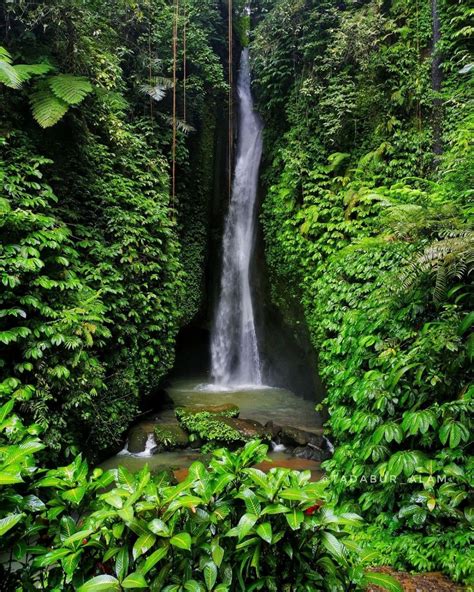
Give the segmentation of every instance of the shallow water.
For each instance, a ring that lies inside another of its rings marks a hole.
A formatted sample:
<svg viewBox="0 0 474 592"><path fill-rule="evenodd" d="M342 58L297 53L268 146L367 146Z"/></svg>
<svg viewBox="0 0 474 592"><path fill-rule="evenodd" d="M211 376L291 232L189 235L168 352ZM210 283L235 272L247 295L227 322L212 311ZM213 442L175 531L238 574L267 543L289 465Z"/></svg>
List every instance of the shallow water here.
<svg viewBox="0 0 474 592"><path fill-rule="evenodd" d="M286 425L314 432L321 432L321 419L314 409L314 403L299 397L288 390L265 386L259 387L239 388L239 390L218 390L211 384L207 384L201 379L178 379L166 390L176 406L207 406L231 403L239 405L241 418L254 420L264 424L271 420L278 425ZM122 465L134 472L140 470L146 463L153 472L169 469L177 471L185 469L202 456L199 452L186 449L158 453L153 455L148 451L137 454L130 454L126 450L104 461L100 466L106 470ZM269 452L269 457L275 466L279 465L297 469L311 469L315 475L319 473L319 462L297 459L279 445ZM142 422L151 431L154 423L159 423L161 417L158 415L153 419L148 418ZM175 415L171 410L164 412L165 418ZM264 468L271 466L267 463Z"/></svg>
<svg viewBox="0 0 474 592"><path fill-rule="evenodd" d="M182 379L174 381L167 391L176 406L199 405L205 406L232 403L238 405L240 409L240 417L257 421L264 424L271 420L278 425L288 425L309 431L319 431L322 425L320 416L314 411L315 403L304 399L285 389L264 386L244 388L240 386L238 390L225 389L217 389L214 385L201 382L195 379Z"/></svg>

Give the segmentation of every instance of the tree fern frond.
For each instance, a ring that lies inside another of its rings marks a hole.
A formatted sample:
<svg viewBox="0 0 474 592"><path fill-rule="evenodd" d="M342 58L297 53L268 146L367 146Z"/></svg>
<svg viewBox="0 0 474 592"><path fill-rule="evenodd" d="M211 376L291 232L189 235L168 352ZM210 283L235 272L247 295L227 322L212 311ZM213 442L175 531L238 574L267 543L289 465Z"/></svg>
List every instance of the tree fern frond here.
<svg viewBox="0 0 474 592"><path fill-rule="evenodd" d="M76 105L83 101L87 94L92 93L93 87L87 78L66 74L60 74L49 78L48 79L48 84L55 96L69 105Z"/></svg>
<svg viewBox="0 0 474 592"><path fill-rule="evenodd" d="M0 60L10 64L12 63L12 59L11 55L5 47L1 46L0 47Z"/></svg>
<svg viewBox="0 0 474 592"><path fill-rule="evenodd" d="M34 91L30 96L30 100L33 116L42 128L46 128L56 124L64 115L67 111L69 107L67 103L56 96L46 87L41 86Z"/></svg>
<svg viewBox="0 0 474 592"><path fill-rule="evenodd" d="M13 65L7 61L0 58L0 83L2 83L8 87L15 89L20 89L22 82L21 76Z"/></svg>
<svg viewBox="0 0 474 592"><path fill-rule="evenodd" d="M19 75L22 82L26 82L33 76L37 76L45 74L51 72L55 68L49 64L45 63L40 63L38 64L19 64L14 66L15 70Z"/></svg>

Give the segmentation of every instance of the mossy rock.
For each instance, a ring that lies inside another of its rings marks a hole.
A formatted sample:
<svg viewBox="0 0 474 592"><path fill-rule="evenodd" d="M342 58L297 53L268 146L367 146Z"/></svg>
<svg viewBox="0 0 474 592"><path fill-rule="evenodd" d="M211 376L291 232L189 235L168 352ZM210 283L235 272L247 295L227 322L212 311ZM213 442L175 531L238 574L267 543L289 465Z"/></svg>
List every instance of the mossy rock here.
<svg viewBox="0 0 474 592"><path fill-rule="evenodd" d="M195 413L184 413L177 415L182 426L189 434L197 434L201 440L205 442L214 441L229 443L238 442L242 441L240 433L232 427L225 423L225 420L232 418L220 416L206 411Z"/></svg>
<svg viewBox="0 0 474 592"><path fill-rule="evenodd" d="M240 444L256 438L269 439L268 431L262 425L255 421L242 419L220 415L207 411L188 413L182 408L177 415L182 426L188 433L197 435L203 441L207 443L220 444Z"/></svg>
<svg viewBox="0 0 474 592"><path fill-rule="evenodd" d="M172 424L159 424L154 427L154 434L157 445L165 449L184 448L189 444L189 436L178 423L174 423Z"/></svg>
<svg viewBox="0 0 474 592"><path fill-rule="evenodd" d="M185 415L193 415L205 413L224 417L235 418L239 416L240 411L238 406L229 402L228 404L204 406L205 405L196 405L180 407L176 408L176 415L179 419Z"/></svg>
<svg viewBox="0 0 474 592"><path fill-rule="evenodd" d="M227 418L223 418L222 421L227 425L240 434L242 441L247 441L255 439L271 440L271 432L268 430L261 424L259 422L247 419Z"/></svg>
<svg viewBox="0 0 474 592"><path fill-rule="evenodd" d="M147 432L143 428L142 426L138 425L131 429L128 435L127 448L130 453L135 454L142 453L145 449L148 436Z"/></svg>

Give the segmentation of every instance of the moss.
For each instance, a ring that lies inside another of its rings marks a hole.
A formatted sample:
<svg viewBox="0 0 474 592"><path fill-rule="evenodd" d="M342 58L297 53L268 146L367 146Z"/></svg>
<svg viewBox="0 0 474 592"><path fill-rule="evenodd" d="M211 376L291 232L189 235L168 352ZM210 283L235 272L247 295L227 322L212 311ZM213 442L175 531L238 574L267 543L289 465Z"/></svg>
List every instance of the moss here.
<svg viewBox="0 0 474 592"><path fill-rule="evenodd" d="M177 424L160 424L155 426L154 431L155 440L157 444L169 449L186 447L189 442L188 434Z"/></svg>
<svg viewBox="0 0 474 592"><path fill-rule="evenodd" d="M179 421L184 429L191 434L198 436L204 443L203 449L221 444L242 443L256 438L271 439L262 425L255 421L235 418L239 412L238 406L232 405L223 405L206 408L177 408L176 413Z"/></svg>
<svg viewBox="0 0 474 592"><path fill-rule="evenodd" d="M225 423L225 421L229 417L220 416L207 411L188 413L177 410L177 416L183 428L189 433L198 435L200 439L206 442L215 441L229 443L240 442L245 441L240 432Z"/></svg>

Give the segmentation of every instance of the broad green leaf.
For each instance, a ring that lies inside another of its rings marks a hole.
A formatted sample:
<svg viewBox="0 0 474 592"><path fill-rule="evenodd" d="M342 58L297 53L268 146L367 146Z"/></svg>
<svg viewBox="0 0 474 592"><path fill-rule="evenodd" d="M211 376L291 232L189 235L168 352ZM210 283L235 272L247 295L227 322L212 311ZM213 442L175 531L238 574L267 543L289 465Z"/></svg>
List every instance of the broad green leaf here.
<svg viewBox="0 0 474 592"><path fill-rule="evenodd" d="M2 423L11 412L13 410L14 404L15 403L14 399L11 399L1 407L0 408L0 423ZM1 210L1 204L0 206L0 212Z"/></svg>
<svg viewBox="0 0 474 592"><path fill-rule="evenodd" d="M364 576L364 582L365 586L374 585L380 587L385 590L389 592L403 592L403 588L399 582L394 578L387 574L376 572L366 572Z"/></svg>
<svg viewBox="0 0 474 592"><path fill-rule="evenodd" d="M148 527L150 531L159 536L166 537L170 536L170 531L168 526L163 520L159 519L155 519L148 523Z"/></svg>
<svg viewBox="0 0 474 592"><path fill-rule="evenodd" d="M203 569L203 573L206 586L208 591L211 591L213 588L217 579L217 568L215 564L211 561L206 563Z"/></svg>
<svg viewBox="0 0 474 592"><path fill-rule="evenodd" d="M122 581L126 575L128 571L129 563L129 552L128 547L124 546L126 547L121 548L117 554L115 560L115 573L119 580Z"/></svg>
<svg viewBox="0 0 474 592"><path fill-rule="evenodd" d="M0 520L0 536L2 536L14 527L25 515L24 513L17 513L13 514L10 514Z"/></svg>
<svg viewBox="0 0 474 592"><path fill-rule="evenodd" d="M91 528L86 530L78 531L64 540L63 543L64 546L67 546L87 538L94 532Z"/></svg>
<svg viewBox="0 0 474 592"><path fill-rule="evenodd" d="M66 556L61 559L61 564L64 570L67 575L67 581L70 582L74 575L80 562L82 554L82 550L70 554Z"/></svg>
<svg viewBox="0 0 474 592"><path fill-rule="evenodd" d="M128 506L117 511L117 515L125 522L130 522L133 520L134 516L134 511L132 506Z"/></svg>
<svg viewBox="0 0 474 592"><path fill-rule="evenodd" d="M213 542L211 546L211 554L214 562L219 568L221 565L222 561L224 557L224 550L217 542Z"/></svg>
<svg viewBox="0 0 474 592"><path fill-rule="evenodd" d="M145 575L161 560L167 555L168 551L168 546L165 546L158 549L148 556L142 566L140 572Z"/></svg>
<svg viewBox="0 0 474 592"><path fill-rule="evenodd" d="M24 482L21 476L21 467L14 467L10 466L8 471L0 471L0 485L6 485L20 483Z"/></svg>
<svg viewBox="0 0 474 592"><path fill-rule="evenodd" d="M308 493L303 490L294 488L290 488L282 491L279 494L280 497L291 501L309 501L309 497Z"/></svg>
<svg viewBox="0 0 474 592"><path fill-rule="evenodd" d="M78 588L77 592L119 592L121 588L119 581L115 577L108 575L102 575L93 578L88 581Z"/></svg>
<svg viewBox="0 0 474 592"><path fill-rule="evenodd" d="M47 553L44 555L35 559L35 565L38 567L46 567L53 564L63 558L73 553L72 552L71 549L60 548Z"/></svg>
<svg viewBox="0 0 474 592"><path fill-rule="evenodd" d="M156 540L156 536L151 533L147 533L140 536L133 545L132 554L135 561L139 557L144 554L155 544Z"/></svg>
<svg viewBox="0 0 474 592"><path fill-rule="evenodd" d="M246 513L240 518L238 525L227 532L225 536L237 536L239 540L243 539L250 531L252 529L258 518L256 515Z"/></svg>
<svg viewBox="0 0 474 592"><path fill-rule="evenodd" d="M122 586L124 589L139 588L147 588L148 585L144 577L141 573L135 572L126 577L122 582Z"/></svg>
<svg viewBox="0 0 474 592"><path fill-rule="evenodd" d="M292 530L296 530L299 529L301 524L304 520L304 513L301 511L294 509L289 513L285 513L285 517L289 525Z"/></svg>
<svg viewBox="0 0 474 592"><path fill-rule="evenodd" d="M282 504L270 504L264 508L261 514L262 516L267 514L269 515L273 515L290 512L290 508L287 507Z"/></svg>
<svg viewBox="0 0 474 592"><path fill-rule="evenodd" d="M201 584L194 580L188 580L184 585L184 589L188 592L203 592L204 588L201 585Z"/></svg>
<svg viewBox="0 0 474 592"><path fill-rule="evenodd" d="M261 513L261 505L255 493L247 488L239 493L238 497L244 500L246 507L248 513L258 515Z"/></svg>
<svg viewBox="0 0 474 592"><path fill-rule="evenodd" d="M187 532L183 532L174 536L170 539L170 543L174 546L186 550L190 550L192 542L191 537Z"/></svg>
<svg viewBox="0 0 474 592"><path fill-rule="evenodd" d="M61 496L63 500L71 502L76 505L80 504L83 498L87 491L87 487L85 486L74 488L61 493Z"/></svg>
<svg viewBox="0 0 474 592"><path fill-rule="evenodd" d="M267 475L262 471L258 469L253 468L249 468L244 471L252 480L257 485L264 490L266 489L268 481Z"/></svg>
<svg viewBox="0 0 474 592"><path fill-rule="evenodd" d="M321 540L324 546L329 552L332 555L337 559L345 564L346 560L345 555L345 549L343 544L331 533L324 531L321 535Z"/></svg>
<svg viewBox="0 0 474 592"><path fill-rule="evenodd" d="M266 542L271 545L272 539L272 528L270 523L266 522L259 525L256 530L257 534Z"/></svg>

